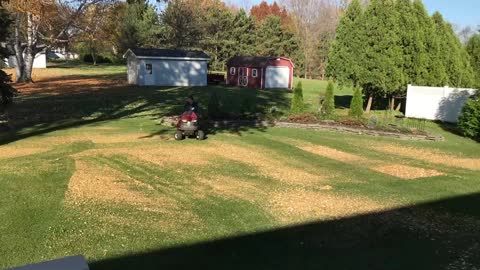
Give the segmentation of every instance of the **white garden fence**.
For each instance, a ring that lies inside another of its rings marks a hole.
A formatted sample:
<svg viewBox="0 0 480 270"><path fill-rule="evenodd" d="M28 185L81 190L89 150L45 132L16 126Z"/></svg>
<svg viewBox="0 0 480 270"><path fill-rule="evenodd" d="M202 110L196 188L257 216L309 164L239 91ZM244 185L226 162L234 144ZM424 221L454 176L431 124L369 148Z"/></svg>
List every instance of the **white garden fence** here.
<svg viewBox="0 0 480 270"><path fill-rule="evenodd" d="M457 122L463 107L468 98L475 93L475 89L440 87L429 87L408 85L406 104L406 116L409 117L433 120L438 120L446 122L456 123Z"/></svg>

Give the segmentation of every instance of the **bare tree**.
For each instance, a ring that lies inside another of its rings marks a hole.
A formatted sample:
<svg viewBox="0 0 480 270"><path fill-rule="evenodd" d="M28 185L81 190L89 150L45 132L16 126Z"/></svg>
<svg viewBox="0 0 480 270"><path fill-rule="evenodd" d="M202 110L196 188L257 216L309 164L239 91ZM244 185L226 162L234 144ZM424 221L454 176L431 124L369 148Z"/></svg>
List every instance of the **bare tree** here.
<svg viewBox="0 0 480 270"><path fill-rule="evenodd" d="M5 5L15 16L13 40L7 45L14 54L16 59L16 82L32 82L32 72L33 62L36 54L42 50L47 50L56 44L67 41L71 36L77 32L73 30L75 22L82 16L84 12L89 6L102 2L111 1L109 0L11 0Z"/></svg>
<svg viewBox="0 0 480 270"><path fill-rule="evenodd" d="M343 0L283 0L282 2L292 14L297 34L300 40L304 55L304 78L311 77L316 69L319 73L320 77L323 77L325 64L327 60L328 50L332 41L335 37L335 33L341 12Z"/></svg>

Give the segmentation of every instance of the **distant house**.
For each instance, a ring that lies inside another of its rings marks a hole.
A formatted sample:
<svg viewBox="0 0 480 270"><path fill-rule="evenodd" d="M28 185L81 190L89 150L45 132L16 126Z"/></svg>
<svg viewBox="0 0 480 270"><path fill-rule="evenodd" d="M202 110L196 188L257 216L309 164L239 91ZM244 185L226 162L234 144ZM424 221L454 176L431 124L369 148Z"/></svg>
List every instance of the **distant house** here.
<svg viewBox="0 0 480 270"><path fill-rule="evenodd" d="M271 57L249 56L237 56L230 59L227 63L227 76L226 85L245 87L263 89L291 89L293 85L293 74L294 64L290 59L283 57Z"/></svg>
<svg viewBox="0 0 480 270"><path fill-rule="evenodd" d="M59 60L73 60L78 59L80 58L79 54L70 51L65 47L54 47L48 51L47 57L48 59Z"/></svg>
<svg viewBox="0 0 480 270"><path fill-rule="evenodd" d="M207 86L207 77L209 56L203 52L199 51L193 51L166 49L145 49L140 48L136 49L130 49L123 55L127 60L128 83L132 84L149 86Z"/></svg>

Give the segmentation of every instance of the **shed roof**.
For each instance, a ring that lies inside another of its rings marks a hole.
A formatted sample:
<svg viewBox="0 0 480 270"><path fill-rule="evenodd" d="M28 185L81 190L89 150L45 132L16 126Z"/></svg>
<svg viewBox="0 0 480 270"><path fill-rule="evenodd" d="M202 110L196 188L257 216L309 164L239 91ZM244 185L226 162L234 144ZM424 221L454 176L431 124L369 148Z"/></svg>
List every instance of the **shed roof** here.
<svg viewBox="0 0 480 270"><path fill-rule="evenodd" d="M291 62L291 60L287 58L283 57L276 57L268 56L270 57L260 56L237 56L233 57L227 61L227 66L254 66L259 67L267 65L268 62L279 58L287 60Z"/></svg>
<svg viewBox="0 0 480 270"><path fill-rule="evenodd" d="M130 49L125 53L124 57L129 53L133 53L136 57L141 58L173 58L194 59L203 59L207 60L211 58L207 54L202 51L192 50L186 50L168 49L146 48L133 48L135 49Z"/></svg>

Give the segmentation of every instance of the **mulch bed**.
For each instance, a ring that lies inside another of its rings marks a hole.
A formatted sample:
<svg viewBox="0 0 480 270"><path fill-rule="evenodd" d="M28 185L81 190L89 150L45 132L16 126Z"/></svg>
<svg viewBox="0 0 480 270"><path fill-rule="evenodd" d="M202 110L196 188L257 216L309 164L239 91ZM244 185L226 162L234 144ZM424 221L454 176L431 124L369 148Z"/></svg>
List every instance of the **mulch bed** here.
<svg viewBox="0 0 480 270"><path fill-rule="evenodd" d="M207 122L208 126L217 128L237 126L250 127L260 127L264 128L273 126L287 128L298 128L318 130L324 130L355 134L375 136L391 137L400 139L411 140L443 141L444 137L436 134L432 134L424 132L419 132L405 133L386 131L382 130L368 129L365 125L361 125L354 121L337 122L330 120L321 120L305 115L300 115L285 121L276 121L274 122L258 120L212 120ZM175 126L178 120L178 116L172 116L162 118L162 124L168 126ZM298 122L291 121L293 119Z"/></svg>
<svg viewBox="0 0 480 270"><path fill-rule="evenodd" d="M319 130L324 130L363 135L377 136L399 138L397 139L414 140L439 141L443 141L445 137L435 134L426 133L421 135L418 134L393 132L372 129L357 127L339 125L334 122L332 123L310 124L287 122L275 122L275 126L279 127L290 128L299 128Z"/></svg>

